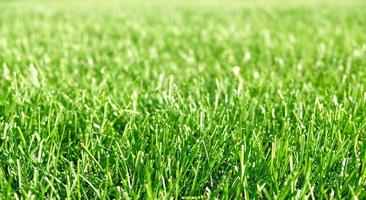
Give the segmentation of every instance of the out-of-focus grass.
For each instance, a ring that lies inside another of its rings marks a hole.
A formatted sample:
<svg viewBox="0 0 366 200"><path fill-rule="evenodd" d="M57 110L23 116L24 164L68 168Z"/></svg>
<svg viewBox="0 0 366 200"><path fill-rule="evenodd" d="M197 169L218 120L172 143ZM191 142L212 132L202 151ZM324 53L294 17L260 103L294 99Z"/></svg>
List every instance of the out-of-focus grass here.
<svg viewBox="0 0 366 200"><path fill-rule="evenodd" d="M363 1L332 2L298 1L245 2L237 1L207 3L203 1L138 3L110 1L106 3L59 1L52 2L36 1L0 2L0 198L94 198L115 199L212 198L226 199L243 198L354 198L365 199L366 157L365 135L366 125L366 13Z"/></svg>

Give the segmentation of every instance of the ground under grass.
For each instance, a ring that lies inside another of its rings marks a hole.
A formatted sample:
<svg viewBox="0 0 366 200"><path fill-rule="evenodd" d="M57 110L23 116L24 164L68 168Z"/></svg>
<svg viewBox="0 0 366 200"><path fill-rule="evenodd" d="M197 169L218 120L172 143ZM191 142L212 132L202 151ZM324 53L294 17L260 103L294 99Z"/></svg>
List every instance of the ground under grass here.
<svg viewBox="0 0 366 200"><path fill-rule="evenodd" d="M265 198L366 198L366 45L366 5L360 1L334 2L271 3L231 2L171 3L141 4L69 2L0 2L0 198L60 199L71 198L123 199L216 198L222 199Z"/></svg>

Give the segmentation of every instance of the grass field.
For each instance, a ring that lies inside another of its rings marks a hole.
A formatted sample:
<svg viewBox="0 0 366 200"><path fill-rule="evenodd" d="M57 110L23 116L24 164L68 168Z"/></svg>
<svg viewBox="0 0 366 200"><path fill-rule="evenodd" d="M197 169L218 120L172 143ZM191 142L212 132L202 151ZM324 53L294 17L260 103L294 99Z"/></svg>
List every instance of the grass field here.
<svg viewBox="0 0 366 200"><path fill-rule="evenodd" d="M209 1L130 3L111 1L107 3L60 1L1 1L0 7L0 199L182 199L282 199L325 198L366 199L366 173L366 3L362 1L270 1Z"/></svg>

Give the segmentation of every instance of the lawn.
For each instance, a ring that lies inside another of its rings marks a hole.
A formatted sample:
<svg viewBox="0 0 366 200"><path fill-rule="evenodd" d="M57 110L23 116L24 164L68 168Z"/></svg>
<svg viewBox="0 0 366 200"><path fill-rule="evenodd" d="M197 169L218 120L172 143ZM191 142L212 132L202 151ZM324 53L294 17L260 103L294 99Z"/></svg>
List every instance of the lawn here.
<svg viewBox="0 0 366 200"><path fill-rule="evenodd" d="M366 199L366 171L366 2L354 0L346 1L241 1L237 0L219 1L180 1L130 2L46 1L0 1L0 199L249 199L340 199Z"/></svg>

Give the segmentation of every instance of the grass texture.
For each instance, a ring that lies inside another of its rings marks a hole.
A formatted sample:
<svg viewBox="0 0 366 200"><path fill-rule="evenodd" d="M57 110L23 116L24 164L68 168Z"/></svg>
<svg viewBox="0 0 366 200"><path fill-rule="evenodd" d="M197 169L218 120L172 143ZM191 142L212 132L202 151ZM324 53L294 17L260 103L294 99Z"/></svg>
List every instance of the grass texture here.
<svg viewBox="0 0 366 200"><path fill-rule="evenodd" d="M298 4L284 0L273 3L246 1L169 3L129 4L111 1L107 3L81 1L77 3L70 1L2 1L0 7L0 199L253 199L340 199L366 199L366 173L366 5L360 1L317 2L306 1Z"/></svg>

